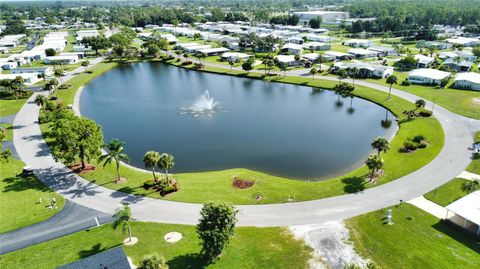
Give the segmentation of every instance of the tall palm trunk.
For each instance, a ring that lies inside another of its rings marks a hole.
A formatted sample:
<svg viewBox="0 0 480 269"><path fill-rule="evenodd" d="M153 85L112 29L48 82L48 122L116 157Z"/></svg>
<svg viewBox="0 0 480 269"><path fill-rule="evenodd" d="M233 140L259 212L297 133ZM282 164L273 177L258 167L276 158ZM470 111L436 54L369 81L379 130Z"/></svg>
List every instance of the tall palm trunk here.
<svg viewBox="0 0 480 269"><path fill-rule="evenodd" d="M120 164L118 159L116 157L115 160L116 164L117 176L117 181L120 181L120 176L121 178L120 173Z"/></svg>
<svg viewBox="0 0 480 269"><path fill-rule="evenodd" d="M170 181L169 183L168 171L169 170L165 169L166 181L167 185L169 185Z"/></svg>
<svg viewBox="0 0 480 269"><path fill-rule="evenodd" d="M133 240L131 239L132 237L131 228L130 224L126 224L128 225L128 231L129 241Z"/></svg>
<svg viewBox="0 0 480 269"><path fill-rule="evenodd" d="M388 99L392 98L391 97L391 94L392 84L390 84L388 95Z"/></svg>
<svg viewBox="0 0 480 269"><path fill-rule="evenodd" d="M82 170L85 169L86 165L85 166L84 155L85 155L84 152L84 148L82 147L80 147L80 152L81 166Z"/></svg>

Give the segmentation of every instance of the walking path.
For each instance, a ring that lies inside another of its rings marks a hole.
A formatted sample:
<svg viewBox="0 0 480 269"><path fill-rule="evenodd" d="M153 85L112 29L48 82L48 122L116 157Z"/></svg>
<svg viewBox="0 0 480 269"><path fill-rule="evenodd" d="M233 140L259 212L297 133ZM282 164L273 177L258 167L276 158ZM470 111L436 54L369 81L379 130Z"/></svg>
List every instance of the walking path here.
<svg viewBox="0 0 480 269"><path fill-rule="evenodd" d="M476 180L480 181L480 175L466 171L464 171L457 176L459 178L463 178L469 180Z"/></svg>
<svg viewBox="0 0 480 269"><path fill-rule="evenodd" d="M445 218L447 214L447 209L444 207L424 198L424 196L420 196L415 198L408 201L408 203L409 203L423 210L436 217L440 219L445 219Z"/></svg>

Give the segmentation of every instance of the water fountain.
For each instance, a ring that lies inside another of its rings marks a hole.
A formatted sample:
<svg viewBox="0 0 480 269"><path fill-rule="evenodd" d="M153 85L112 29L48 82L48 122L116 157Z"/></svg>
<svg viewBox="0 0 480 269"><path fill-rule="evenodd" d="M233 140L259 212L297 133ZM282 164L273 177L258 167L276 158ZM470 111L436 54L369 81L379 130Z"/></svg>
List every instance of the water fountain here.
<svg viewBox="0 0 480 269"><path fill-rule="evenodd" d="M197 117L201 115L206 115L210 117L216 112L220 111L224 108L218 105L220 104L212 98L208 90L207 89L204 93L195 100L192 106L180 109L184 111L183 112L179 114L190 114L194 117Z"/></svg>

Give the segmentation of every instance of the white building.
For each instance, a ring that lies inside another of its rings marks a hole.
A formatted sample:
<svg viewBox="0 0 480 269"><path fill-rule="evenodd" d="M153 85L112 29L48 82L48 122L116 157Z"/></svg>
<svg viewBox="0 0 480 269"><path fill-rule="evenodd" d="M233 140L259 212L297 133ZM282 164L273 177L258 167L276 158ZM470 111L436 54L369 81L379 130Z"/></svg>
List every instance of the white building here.
<svg viewBox="0 0 480 269"><path fill-rule="evenodd" d="M233 61L238 62L242 60L246 60L254 56L245 53L233 52L226 52L221 55L221 59L224 61Z"/></svg>
<svg viewBox="0 0 480 269"><path fill-rule="evenodd" d="M322 50L329 50L331 49L331 45L327 43L319 42L306 42L308 43L304 43L303 46L305 49Z"/></svg>
<svg viewBox="0 0 480 269"><path fill-rule="evenodd" d="M78 62L79 60L78 56L71 55L63 56L59 55L61 56L48 56L44 58L45 65L46 64L74 64Z"/></svg>
<svg viewBox="0 0 480 269"><path fill-rule="evenodd" d="M303 11L299 12L295 12L293 13L299 17L301 21L308 21L313 18L321 17L322 18L322 22L327 23L336 23L338 19L339 20L343 20L349 18L349 12L335 11Z"/></svg>
<svg viewBox="0 0 480 269"><path fill-rule="evenodd" d="M458 37L456 38L450 38L446 40L449 43L456 45L461 45L467 47L472 47L476 45L480 44L480 39L476 38Z"/></svg>
<svg viewBox="0 0 480 269"><path fill-rule="evenodd" d="M10 73L13 74L39 74L49 76L53 75L53 69L50 67L23 67L19 68L16 68L11 70Z"/></svg>
<svg viewBox="0 0 480 269"><path fill-rule="evenodd" d="M0 74L0 80L7 79L13 80L14 79L19 76L23 78L25 82L23 83L28 86L36 83L41 80L38 75L39 74L31 73L25 73L23 74Z"/></svg>
<svg viewBox="0 0 480 269"><path fill-rule="evenodd" d="M99 31L97 30L80 30L76 32L76 39L77 41L81 41L84 37L92 37L99 36Z"/></svg>
<svg viewBox="0 0 480 269"><path fill-rule="evenodd" d="M352 74L356 68L355 76L365 78L385 78L393 74L394 69L390 66L376 65L360 62L353 62L349 63L343 62L338 62L334 64L334 70L346 70Z"/></svg>
<svg viewBox="0 0 480 269"><path fill-rule="evenodd" d="M347 40L343 41L343 45L352 47L357 48L357 47L366 48L370 47L373 44L371 40L363 39L349 39L351 40Z"/></svg>
<svg viewBox="0 0 480 269"><path fill-rule="evenodd" d="M299 61L295 60L295 56L293 55L279 55L275 56L275 58L278 62L286 63L289 66L294 66L299 64Z"/></svg>
<svg viewBox="0 0 480 269"><path fill-rule="evenodd" d="M477 90L480 91L480 73L469 72L467 73L460 73L455 77L454 81L455 81L453 86L456 88L465 89Z"/></svg>
<svg viewBox="0 0 480 269"><path fill-rule="evenodd" d="M438 70L434 69L428 69L423 68L419 69L416 69L410 72L408 76L408 80L412 83L418 84L439 85L440 85L442 80L450 76L452 74L451 73Z"/></svg>
<svg viewBox="0 0 480 269"><path fill-rule="evenodd" d="M378 54L377 52L369 50L358 48L352 48L354 49L349 49L348 52L350 54L356 58L359 59L376 58Z"/></svg>
<svg viewBox="0 0 480 269"><path fill-rule="evenodd" d="M345 60L349 60L353 58L353 55L346 53L339 52L335 51L326 51L323 56L328 60L336 61Z"/></svg>
<svg viewBox="0 0 480 269"><path fill-rule="evenodd" d="M302 53L303 51L303 46L298 44L287 43L281 48L281 52L284 53L294 54L298 55Z"/></svg>
<svg viewBox="0 0 480 269"><path fill-rule="evenodd" d="M417 68L428 68L432 64L435 59L431 57L426 56L419 54L418 54L414 56L415 60L417 60L418 61Z"/></svg>

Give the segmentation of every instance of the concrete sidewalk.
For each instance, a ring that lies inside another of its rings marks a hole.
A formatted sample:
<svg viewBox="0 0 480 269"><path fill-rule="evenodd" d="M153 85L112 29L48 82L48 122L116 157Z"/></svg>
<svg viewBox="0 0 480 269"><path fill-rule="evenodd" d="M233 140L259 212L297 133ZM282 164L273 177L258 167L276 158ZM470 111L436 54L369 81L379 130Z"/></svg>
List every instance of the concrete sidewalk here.
<svg viewBox="0 0 480 269"><path fill-rule="evenodd" d="M463 178L469 180L475 180L480 181L480 175L466 171L464 171L457 176L459 178Z"/></svg>
<svg viewBox="0 0 480 269"><path fill-rule="evenodd" d="M412 199L408 201L407 202L423 210L440 219L445 219L445 218L447 214L447 209L435 203L428 200L423 196L419 196L419 197Z"/></svg>

